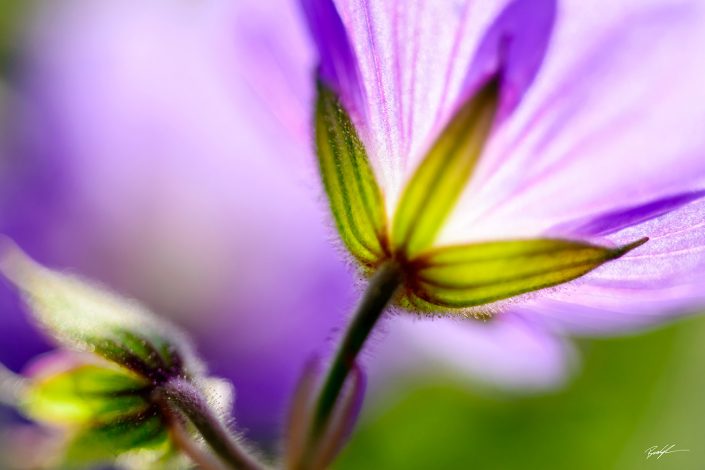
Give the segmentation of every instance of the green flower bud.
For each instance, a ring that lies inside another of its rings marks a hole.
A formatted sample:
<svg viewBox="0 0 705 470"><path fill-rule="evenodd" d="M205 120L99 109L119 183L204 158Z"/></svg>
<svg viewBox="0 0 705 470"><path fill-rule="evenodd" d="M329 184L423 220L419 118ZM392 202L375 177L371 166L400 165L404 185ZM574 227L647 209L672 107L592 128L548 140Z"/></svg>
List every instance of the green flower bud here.
<svg viewBox="0 0 705 470"><path fill-rule="evenodd" d="M19 398L19 408L32 419L64 430L69 437L63 460L72 465L80 465L128 456L132 461L138 453L140 462L168 459L169 467L174 469L176 450L169 436L176 419L181 427L183 418L163 399L172 383L187 383L195 401L204 398L220 408L215 415L221 415L230 404L230 389L223 381L206 377L204 368L182 333L135 302L126 300L102 287L79 277L50 270L35 263L10 242L5 241L0 262L0 271L19 288L32 316L61 349L39 360L29 371L27 384Z"/></svg>

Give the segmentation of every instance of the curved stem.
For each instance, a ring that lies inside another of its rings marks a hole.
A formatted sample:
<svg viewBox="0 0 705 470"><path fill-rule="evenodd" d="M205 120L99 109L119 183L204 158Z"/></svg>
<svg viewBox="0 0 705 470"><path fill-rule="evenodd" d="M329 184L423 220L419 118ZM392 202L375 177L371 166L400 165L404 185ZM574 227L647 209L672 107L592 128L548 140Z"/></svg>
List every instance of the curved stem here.
<svg viewBox="0 0 705 470"><path fill-rule="evenodd" d="M199 389L187 380L179 379L172 379L157 389L157 400L177 410L187 417L212 449L230 468L240 470L262 470L267 468L247 452L222 422L215 416L203 397Z"/></svg>
<svg viewBox="0 0 705 470"><path fill-rule="evenodd" d="M315 406L307 448L307 460L311 458L311 454L325 431L343 388L357 357L363 346L388 304L402 284L403 273L401 268L395 261L389 261L382 265L370 279L369 284L330 366L316 402Z"/></svg>
<svg viewBox="0 0 705 470"><path fill-rule="evenodd" d="M226 468L216 457L204 451L191 437L186 429L184 428L183 419L179 414L170 410L168 406L163 406L165 413L168 416L170 433L172 439L176 446L201 470L225 470Z"/></svg>

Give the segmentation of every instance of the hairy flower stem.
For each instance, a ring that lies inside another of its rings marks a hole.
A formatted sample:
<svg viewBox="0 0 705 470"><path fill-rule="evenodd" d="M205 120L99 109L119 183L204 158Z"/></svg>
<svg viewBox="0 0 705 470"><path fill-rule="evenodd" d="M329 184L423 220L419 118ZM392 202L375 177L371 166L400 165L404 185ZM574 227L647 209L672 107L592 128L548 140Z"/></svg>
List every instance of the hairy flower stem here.
<svg viewBox="0 0 705 470"><path fill-rule="evenodd" d="M306 452L307 456L305 462L309 461L311 455L324 433L334 411L344 385L355 363L356 358L388 304L402 284L403 273L400 266L394 260L383 263L371 278L368 286L330 366L315 405Z"/></svg>
<svg viewBox="0 0 705 470"><path fill-rule="evenodd" d="M181 379L172 379L155 391L155 400L168 408L177 410L185 416L194 426L214 452L226 463L229 468L240 470L263 470L267 468L249 453L237 440L222 422L216 417L198 389L189 381Z"/></svg>
<svg viewBox="0 0 705 470"><path fill-rule="evenodd" d="M194 440L184 425L184 420L179 412L168 410L169 406L165 406L165 412L169 419L169 425L170 435L176 447L189 457L199 470L227 470L227 467L214 455L201 448Z"/></svg>

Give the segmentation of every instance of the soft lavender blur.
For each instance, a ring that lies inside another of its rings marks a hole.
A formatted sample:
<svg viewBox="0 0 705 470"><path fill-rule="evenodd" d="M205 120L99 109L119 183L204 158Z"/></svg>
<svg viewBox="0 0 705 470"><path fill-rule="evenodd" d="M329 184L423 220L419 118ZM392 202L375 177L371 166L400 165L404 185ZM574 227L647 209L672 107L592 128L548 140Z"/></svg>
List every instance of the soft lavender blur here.
<svg viewBox="0 0 705 470"><path fill-rule="evenodd" d="M3 188L3 230L33 256L48 265L71 269L99 279L147 303L153 310L171 316L190 331L214 373L230 378L237 386L236 419L255 434L271 434L275 423L280 419L302 363L321 348L351 302L351 277L329 242L321 207L305 184L305 144L296 144L306 117L301 85L307 68L287 69L270 47L268 32L225 2L120 2L48 2L30 32L12 111L14 115ZM3 284L0 360L16 370L46 345L18 308L16 296ZM256 56L261 66L291 78L261 85L266 91L248 87L248 54ZM268 112L258 92L290 96L287 112L301 121Z"/></svg>

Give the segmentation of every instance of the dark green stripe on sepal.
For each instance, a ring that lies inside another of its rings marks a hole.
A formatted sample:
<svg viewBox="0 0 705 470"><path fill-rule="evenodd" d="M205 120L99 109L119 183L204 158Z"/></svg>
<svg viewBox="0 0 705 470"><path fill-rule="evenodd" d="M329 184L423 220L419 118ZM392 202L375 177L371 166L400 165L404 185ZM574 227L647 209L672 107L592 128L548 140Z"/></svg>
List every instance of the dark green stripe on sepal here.
<svg viewBox="0 0 705 470"><path fill-rule="evenodd" d="M410 264L410 270L413 274L408 278L409 301L412 306L416 297L423 303L449 309L475 307L534 291L562 284L581 277L605 263L618 258L648 241L647 237L614 249L579 241L556 239L542 239L499 241L438 248L418 256Z"/></svg>
<svg viewBox="0 0 705 470"><path fill-rule="evenodd" d="M315 120L316 153L323 182L341 239L352 254L363 266L374 267L387 253L386 217L383 197L363 144L348 114L333 91L319 81Z"/></svg>
<svg viewBox="0 0 705 470"><path fill-rule="evenodd" d="M162 453L167 451L170 444L167 424L163 415L155 405L140 412L125 416L120 419L105 423L99 423L81 430L73 436L65 452L64 462L69 465L83 465L100 462L110 462L123 453L141 450L154 451Z"/></svg>
<svg viewBox="0 0 705 470"><path fill-rule="evenodd" d="M108 334L104 334L99 337L88 337L87 342L93 346L94 353L110 361L120 365L150 380L154 383L162 383L171 378L188 375L188 371L184 370L182 358L174 346L156 333L152 333L148 336L122 328L115 328Z"/></svg>

